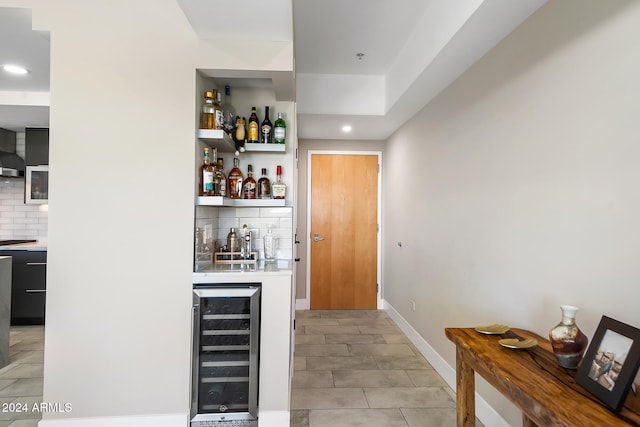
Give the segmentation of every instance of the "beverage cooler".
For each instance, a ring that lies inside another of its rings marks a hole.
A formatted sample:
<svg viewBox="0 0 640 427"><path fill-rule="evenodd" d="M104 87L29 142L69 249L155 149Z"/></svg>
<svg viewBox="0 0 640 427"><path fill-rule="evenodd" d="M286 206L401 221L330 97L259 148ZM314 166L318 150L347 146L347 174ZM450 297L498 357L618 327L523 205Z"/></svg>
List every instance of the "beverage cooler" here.
<svg viewBox="0 0 640 427"><path fill-rule="evenodd" d="M259 348L260 298L260 284L194 285L193 295L194 311L194 324L191 412L191 427L219 426L223 427L248 426L257 427Z"/></svg>

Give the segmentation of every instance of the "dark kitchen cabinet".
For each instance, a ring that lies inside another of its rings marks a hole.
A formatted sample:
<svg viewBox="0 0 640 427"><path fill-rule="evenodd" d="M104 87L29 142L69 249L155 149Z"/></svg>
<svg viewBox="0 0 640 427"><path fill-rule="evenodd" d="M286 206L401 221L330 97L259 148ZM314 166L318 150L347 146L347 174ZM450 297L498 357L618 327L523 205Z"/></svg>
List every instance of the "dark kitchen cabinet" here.
<svg viewBox="0 0 640 427"><path fill-rule="evenodd" d="M27 166L49 165L49 128L25 128L25 161Z"/></svg>
<svg viewBox="0 0 640 427"><path fill-rule="evenodd" d="M12 276L11 325L25 325L44 324L46 292L46 271L47 251L16 250L0 250L0 256L12 256Z"/></svg>

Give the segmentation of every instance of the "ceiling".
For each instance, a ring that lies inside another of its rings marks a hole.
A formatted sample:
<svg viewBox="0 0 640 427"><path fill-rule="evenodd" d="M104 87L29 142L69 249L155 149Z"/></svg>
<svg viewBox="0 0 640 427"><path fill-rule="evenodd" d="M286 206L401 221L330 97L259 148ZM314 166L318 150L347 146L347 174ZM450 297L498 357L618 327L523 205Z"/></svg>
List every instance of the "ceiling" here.
<svg viewBox="0 0 640 427"><path fill-rule="evenodd" d="M243 26L236 26L234 20L217 20L213 27L209 16L235 16L237 3L206 0L177 0L198 37L205 39L291 41L295 43L295 76L291 74L297 106L299 138L382 140L387 138L476 61L547 1L545 0L397 0L392 3L373 0L243 0L243 11ZM49 40L47 34L31 31L30 10L0 8L0 64L12 61L24 64L32 72L26 76L8 76L0 69L0 127L18 131L28 127L48 126L49 80ZM341 130L346 123L353 128L349 134Z"/></svg>

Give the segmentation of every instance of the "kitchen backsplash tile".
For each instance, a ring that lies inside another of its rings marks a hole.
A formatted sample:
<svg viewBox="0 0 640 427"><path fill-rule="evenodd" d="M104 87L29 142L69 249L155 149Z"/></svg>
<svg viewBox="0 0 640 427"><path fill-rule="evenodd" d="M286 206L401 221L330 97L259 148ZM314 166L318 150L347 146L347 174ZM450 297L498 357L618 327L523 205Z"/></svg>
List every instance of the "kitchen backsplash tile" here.
<svg viewBox="0 0 640 427"><path fill-rule="evenodd" d="M292 259L293 247L292 224L293 224L292 211L291 207L260 208L243 207L239 208L227 207L222 208L214 207L196 207L196 226L203 230L210 230L211 239L219 246L226 244L226 237L231 227L236 228L239 235L242 231L243 225L246 224L248 229L252 232L253 247L259 251L262 259L264 252L263 238L270 225L276 241L276 257L280 259Z"/></svg>
<svg viewBox="0 0 640 427"><path fill-rule="evenodd" d="M24 204L24 191L25 183L24 179L11 178L11 179L0 179L0 240L11 239L35 239L41 241L47 241L48 233L48 205ZM21 147L18 145L18 152Z"/></svg>

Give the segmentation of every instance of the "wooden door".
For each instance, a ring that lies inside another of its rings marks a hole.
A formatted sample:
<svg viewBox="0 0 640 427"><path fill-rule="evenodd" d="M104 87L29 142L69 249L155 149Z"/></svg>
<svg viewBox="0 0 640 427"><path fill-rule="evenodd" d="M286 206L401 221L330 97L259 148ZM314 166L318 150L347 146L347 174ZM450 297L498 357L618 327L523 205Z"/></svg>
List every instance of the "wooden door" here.
<svg viewBox="0 0 640 427"><path fill-rule="evenodd" d="M373 155L311 154L311 187L310 270L310 309L377 309L377 258L378 208L378 155Z"/></svg>

